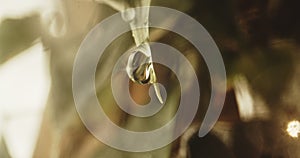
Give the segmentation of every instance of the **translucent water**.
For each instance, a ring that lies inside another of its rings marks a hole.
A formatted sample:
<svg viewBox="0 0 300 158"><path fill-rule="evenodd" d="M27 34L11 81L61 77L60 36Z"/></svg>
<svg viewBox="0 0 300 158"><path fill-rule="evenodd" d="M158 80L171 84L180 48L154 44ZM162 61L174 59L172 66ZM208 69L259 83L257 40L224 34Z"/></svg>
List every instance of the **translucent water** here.
<svg viewBox="0 0 300 158"><path fill-rule="evenodd" d="M151 61L151 54L149 54L149 50L150 50L147 44L143 44L137 47L133 50L128 58L127 66L126 70L129 77L133 82L136 82L142 84L152 84L156 83L156 74L155 76L153 65Z"/></svg>
<svg viewBox="0 0 300 158"><path fill-rule="evenodd" d="M149 30L148 26L149 8L147 7L142 7L138 8L129 8L122 12L122 17L124 21L129 22L134 40L136 45L136 47L131 54L128 59L126 70L129 77L133 82L141 84L153 84L158 100L163 103L159 87L157 83L157 79L154 68L152 60L152 56L151 51L149 44Z"/></svg>

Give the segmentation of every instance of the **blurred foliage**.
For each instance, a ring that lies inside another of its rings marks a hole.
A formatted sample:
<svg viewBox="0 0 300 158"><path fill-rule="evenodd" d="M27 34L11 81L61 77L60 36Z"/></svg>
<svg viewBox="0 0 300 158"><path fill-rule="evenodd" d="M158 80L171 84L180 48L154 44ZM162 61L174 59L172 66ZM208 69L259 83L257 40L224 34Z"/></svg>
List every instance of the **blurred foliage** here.
<svg viewBox="0 0 300 158"><path fill-rule="evenodd" d="M3 136L0 136L0 157L3 158L11 158L11 157L8 151L5 140L4 140Z"/></svg>
<svg viewBox="0 0 300 158"><path fill-rule="evenodd" d="M0 64L6 61L10 58L19 53L23 51L31 46L35 40L41 36L41 26L40 22L39 15L34 15L20 19L7 19L3 21L2 22L0 26Z"/></svg>

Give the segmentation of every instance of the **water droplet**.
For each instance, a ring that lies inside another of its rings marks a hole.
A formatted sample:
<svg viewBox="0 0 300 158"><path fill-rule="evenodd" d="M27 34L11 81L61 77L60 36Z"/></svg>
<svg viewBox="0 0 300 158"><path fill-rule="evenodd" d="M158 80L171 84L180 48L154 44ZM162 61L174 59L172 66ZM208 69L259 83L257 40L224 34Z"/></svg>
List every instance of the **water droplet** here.
<svg viewBox="0 0 300 158"><path fill-rule="evenodd" d="M161 104L162 103L163 103L162 97L160 91L160 90L157 84L157 78L155 73L150 50L148 43L144 43L138 47L129 55L127 63L126 70L127 74L132 81L136 83L143 84L153 84L157 97Z"/></svg>
<svg viewBox="0 0 300 158"><path fill-rule="evenodd" d="M151 61L151 57L146 55L146 53L145 53L140 50L136 50L129 56L126 70L129 77L133 82L136 82L142 84L151 84L156 82L156 77L154 73L153 63Z"/></svg>
<svg viewBox="0 0 300 158"><path fill-rule="evenodd" d="M157 97L161 103L163 103L159 88L157 84L157 80L153 65L150 47L148 42L149 38L148 18L149 12L149 8L145 7L146 8L130 8L123 11L121 15L124 21L129 22L134 40L137 47L129 56L126 68L127 73L130 79L134 82L141 84L153 84L154 86Z"/></svg>

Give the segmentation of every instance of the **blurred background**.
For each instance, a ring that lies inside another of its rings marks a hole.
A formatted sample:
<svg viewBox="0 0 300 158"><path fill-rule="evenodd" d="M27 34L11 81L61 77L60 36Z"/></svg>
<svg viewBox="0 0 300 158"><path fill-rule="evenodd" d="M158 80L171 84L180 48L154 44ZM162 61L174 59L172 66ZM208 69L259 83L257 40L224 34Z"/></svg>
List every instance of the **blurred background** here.
<svg viewBox="0 0 300 158"><path fill-rule="evenodd" d="M1 137L0 144L0 157L7 158L5 157L26 158L32 157L40 127L50 87L49 60L39 39L32 43L26 48L24 47L16 56L11 52L9 60L4 63L5 57L1 55L5 52L5 46L9 41L10 45L15 45L21 37L16 36L12 39L3 39L3 34L7 33L8 28L4 28L1 24L1 38L0 77L0 133ZM35 12L40 12L45 8L49 8L49 2L36 0L23 2L17 1L0 0L0 24L8 18L20 19ZM22 25L18 27L22 30Z"/></svg>
<svg viewBox="0 0 300 158"><path fill-rule="evenodd" d="M174 47L184 54L193 66L198 76L201 89L201 96L197 116L189 129L173 143L161 149L142 153L133 153L120 151L109 147L101 143L88 132L79 118L74 105L72 94L72 71L74 58L82 40L91 29L105 18L127 7L134 7L143 5L137 0L27 0L22 1L14 0L0 0L0 158L29 158L33 157L54 158L80 158L84 157L125 158L147 158L151 157L166 158L170 157L181 158L189 157L194 158L202 157L211 158L300 158L300 141L298 137L300 130L300 65L299 61L300 41L300 2L291 0L230 0L226 1L212 0L187 0L183 2L178 0L152 0L150 5L163 6L179 10L186 13L194 18L204 26L216 42L222 54L225 63L227 74L227 91L225 104L219 120L211 132L203 138L198 138L197 131L205 114L210 96L210 79L205 62L194 47L185 39L175 33L155 28L150 28L150 40L165 43ZM122 35L111 44L105 51L105 56L99 62L96 75L96 83L97 95L110 119L120 126L131 130L146 131L158 128L170 120L176 111L179 96L177 79L171 71L160 65L155 65L159 82L165 85L168 93L168 97L165 108L158 114L152 118L141 119L129 116L117 107L110 90L109 76L111 72L111 65L117 60L120 55L134 45L134 41L130 32ZM131 81L130 88L132 97L139 103L146 103L149 99L147 94L149 85L140 85ZM172 25L172 17L165 17L170 20ZM185 69L181 68L184 74Z"/></svg>

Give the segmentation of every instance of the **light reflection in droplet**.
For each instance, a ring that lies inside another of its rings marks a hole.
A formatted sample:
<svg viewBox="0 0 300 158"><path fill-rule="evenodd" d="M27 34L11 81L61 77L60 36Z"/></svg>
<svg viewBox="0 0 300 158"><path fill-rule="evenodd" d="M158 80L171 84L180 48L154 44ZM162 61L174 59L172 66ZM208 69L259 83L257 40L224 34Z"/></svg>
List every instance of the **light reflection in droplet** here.
<svg viewBox="0 0 300 158"><path fill-rule="evenodd" d="M133 82L141 84L153 84L155 91L157 97L161 104L163 104L163 100L161 94L160 89L157 83L157 80L152 60L151 51L149 45L149 43L145 42L134 49L128 59L126 67L126 71L128 75L128 76Z"/></svg>

